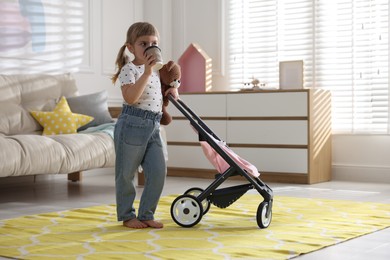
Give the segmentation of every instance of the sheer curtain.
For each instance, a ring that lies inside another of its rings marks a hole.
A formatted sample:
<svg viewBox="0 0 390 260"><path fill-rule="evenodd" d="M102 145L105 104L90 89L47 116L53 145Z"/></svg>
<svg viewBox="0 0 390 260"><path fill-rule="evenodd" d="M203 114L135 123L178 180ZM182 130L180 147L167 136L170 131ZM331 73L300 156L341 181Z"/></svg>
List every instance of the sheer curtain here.
<svg viewBox="0 0 390 260"><path fill-rule="evenodd" d="M228 64L230 87L235 88L241 88L254 78L267 83L268 87L279 87L279 62L293 60L304 60L304 88L320 88L330 90L332 94L332 112L333 132L338 133L369 133L390 134L389 127L389 76L388 72L389 62L389 43L388 38L389 28L389 5L388 0L288 0L282 1L270 0L230 0L228 10L229 60Z"/></svg>

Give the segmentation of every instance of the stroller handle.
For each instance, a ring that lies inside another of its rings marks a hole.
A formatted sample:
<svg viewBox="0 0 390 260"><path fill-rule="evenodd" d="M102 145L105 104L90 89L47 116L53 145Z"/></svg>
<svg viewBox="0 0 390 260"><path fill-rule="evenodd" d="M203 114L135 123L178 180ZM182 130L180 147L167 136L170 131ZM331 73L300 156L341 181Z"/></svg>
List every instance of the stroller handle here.
<svg viewBox="0 0 390 260"><path fill-rule="evenodd" d="M180 98L176 100L172 95L173 94L168 94L168 98L183 115L189 120L191 124L200 134L202 131L203 130L218 140L221 141L221 139L204 123L202 119L189 108ZM203 129L199 129L200 126Z"/></svg>

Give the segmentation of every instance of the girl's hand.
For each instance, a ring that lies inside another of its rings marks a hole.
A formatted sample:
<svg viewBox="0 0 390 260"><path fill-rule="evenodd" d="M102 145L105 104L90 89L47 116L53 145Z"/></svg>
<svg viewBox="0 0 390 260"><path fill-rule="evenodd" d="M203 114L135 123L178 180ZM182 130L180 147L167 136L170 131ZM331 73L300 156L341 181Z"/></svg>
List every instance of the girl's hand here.
<svg viewBox="0 0 390 260"><path fill-rule="evenodd" d="M150 54L145 54L145 69L144 73L146 73L150 75L152 73L152 69L155 64L156 64L156 60L154 56Z"/></svg>
<svg viewBox="0 0 390 260"><path fill-rule="evenodd" d="M179 96L178 89L176 88L170 87L172 88L167 89L164 94L164 96L166 96L171 93L175 100L178 100Z"/></svg>

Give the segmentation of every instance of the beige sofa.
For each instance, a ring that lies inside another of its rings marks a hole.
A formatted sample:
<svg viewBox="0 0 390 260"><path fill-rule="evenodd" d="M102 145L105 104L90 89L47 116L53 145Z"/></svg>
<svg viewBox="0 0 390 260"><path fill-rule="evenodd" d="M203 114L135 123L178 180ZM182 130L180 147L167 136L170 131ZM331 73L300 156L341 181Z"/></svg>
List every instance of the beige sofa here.
<svg viewBox="0 0 390 260"><path fill-rule="evenodd" d="M85 133L50 135L46 136L42 135L42 126L31 116L30 111L52 111L61 96L70 97L79 97L74 78L68 74L61 75L0 75L0 177L46 174L68 174L70 180L79 180L81 171L97 168L113 167L115 160L114 145L112 135L99 131L90 131L88 127ZM84 101L94 101L96 97L84 97ZM108 113L107 104L103 102L104 113ZM97 122L92 128L97 126L103 122ZM87 104L83 107L92 109ZM112 117L108 116L111 121Z"/></svg>

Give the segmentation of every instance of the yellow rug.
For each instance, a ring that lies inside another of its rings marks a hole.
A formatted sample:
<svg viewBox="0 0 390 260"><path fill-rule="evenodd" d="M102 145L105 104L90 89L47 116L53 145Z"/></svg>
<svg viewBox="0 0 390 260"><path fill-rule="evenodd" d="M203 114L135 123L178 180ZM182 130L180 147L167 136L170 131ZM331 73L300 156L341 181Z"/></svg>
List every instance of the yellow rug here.
<svg viewBox="0 0 390 260"><path fill-rule="evenodd" d="M256 214L257 208L262 199L259 194L246 194L228 208L222 209L212 206L210 210L195 227L187 228L180 227L171 219L170 212L171 203L178 196L167 196L162 198L158 210L157 218L163 221L165 227L159 230L153 229L134 230L122 227L116 220L115 205L107 205L28 216L5 220L0 220L0 256L26 259L193 259L288 259L298 255L317 250L359 236L379 230L390 226L390 204L366 203L346 201L284 197L275 197L274 201L272 222L267 229L259 229L256 222Z"/></svg>

